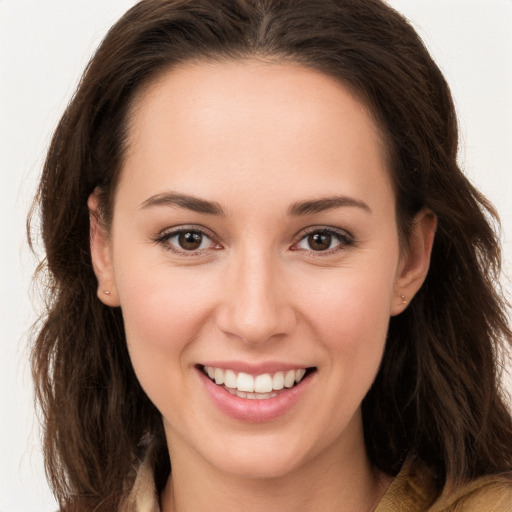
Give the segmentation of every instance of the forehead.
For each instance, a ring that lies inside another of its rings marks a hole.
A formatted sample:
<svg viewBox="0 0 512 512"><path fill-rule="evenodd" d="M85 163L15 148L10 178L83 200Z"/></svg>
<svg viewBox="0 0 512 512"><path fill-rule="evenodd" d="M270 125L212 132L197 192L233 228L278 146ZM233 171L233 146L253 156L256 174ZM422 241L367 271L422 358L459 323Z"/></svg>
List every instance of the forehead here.
<svg viewBox="0 0 512 512"><path fill-rule="evenodd" d="M254 191L267 191L269 185L291 191L299 185L310 187L312 196L316 193L315 186L321 183L324 189L317 192L325 194L325 185L334 185L338 177L349 188L357 182L360 189L390 186L386 163L386 151L377 124L365 105L340 83L323 74L297 64L251 61L241 61L188 63L162 74L145 88L134 101L130 116L128 146L120 185L136 182L139 194L159 193L155 188L170 187L188 193L218 193L232 187L234 180L250 180Z"/></svg>

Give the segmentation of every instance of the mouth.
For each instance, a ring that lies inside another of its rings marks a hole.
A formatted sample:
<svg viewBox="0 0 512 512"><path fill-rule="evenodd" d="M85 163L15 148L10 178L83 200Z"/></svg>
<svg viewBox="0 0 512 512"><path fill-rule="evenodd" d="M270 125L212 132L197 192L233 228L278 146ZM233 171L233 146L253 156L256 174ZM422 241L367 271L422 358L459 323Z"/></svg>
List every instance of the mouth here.
<svg viewBox="0 0 512 512"><path fill-rule="evenodd" d="M199 365L199 368L211 381L231 394L240 398L251 400L265 400L277 397L284 391L289 390L295 387L316 371L316 367L299 368L259 374L253 375L243 372L237 372L231 369L227 369L216 367L203 365Z"/></svg>

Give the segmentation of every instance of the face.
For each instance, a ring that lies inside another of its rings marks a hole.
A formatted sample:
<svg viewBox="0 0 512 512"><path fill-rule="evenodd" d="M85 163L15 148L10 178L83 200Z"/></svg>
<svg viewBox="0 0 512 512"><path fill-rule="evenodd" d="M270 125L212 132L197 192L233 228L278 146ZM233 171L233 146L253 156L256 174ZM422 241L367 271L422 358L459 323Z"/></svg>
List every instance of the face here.
<svg viewBox="0 0 512 512"><path fill-rule="evenodd" d="M112 306L120 305L125 323L127 342L134 369L144 390L162 414L172 458L190 457L227 472L251 476L277 476L293 471L329 453L348 458L362 443L360 404L377 373L384 347L389 318L404 309L402 294L410 298L418 288L428 265L428 236L420 236L420 248L401 256L395 216L395 199L379 130L365 107L343 86L316 72L291 64L245 62L191 64L171 71L154 82L138 97L131 115L128 151L116 193L113 220L108 236L93 227L92 250L101 300Z"/></svg>

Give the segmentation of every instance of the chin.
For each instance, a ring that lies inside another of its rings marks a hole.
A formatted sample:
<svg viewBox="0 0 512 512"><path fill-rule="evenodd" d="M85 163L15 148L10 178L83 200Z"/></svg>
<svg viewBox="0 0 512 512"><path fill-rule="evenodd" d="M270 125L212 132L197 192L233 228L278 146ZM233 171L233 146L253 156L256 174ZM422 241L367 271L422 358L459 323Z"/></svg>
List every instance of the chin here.
<svg viewBox="0 0 512 512"><path fill-rule="evenodd" d="M220 469L227 473L246 479L260 480L263 479L275 479L282 478L289 474L293 473L300 465L300 461L290 459L283 457L276 456L269 457L267 456L263 457L259 454L254 454L254 456L242 460L237 455L236 459L224 460L220 463Z"/></svg>
<svg viewBox="0 0 512 512"><path fill-rule="evenodd" d="M290 439L275 439L271 440L257 436L253 439L246 438L237 443L229 442L230 449L228 454L224 449L217 453L211 453L210 463L225 473L248 479L272 479L281 478L297 470L308 459L307 455L297 444L289 443Z"/></svg>

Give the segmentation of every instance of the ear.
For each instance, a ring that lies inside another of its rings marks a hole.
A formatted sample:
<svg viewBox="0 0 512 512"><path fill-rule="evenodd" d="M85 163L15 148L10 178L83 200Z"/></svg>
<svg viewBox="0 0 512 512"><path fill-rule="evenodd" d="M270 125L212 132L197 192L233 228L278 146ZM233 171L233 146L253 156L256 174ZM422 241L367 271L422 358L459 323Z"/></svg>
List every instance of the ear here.
<svg viewBox="0 0 512 512"><path fill-rule="evenodd" d="M391 311L392 316L397 315L404 310L422 285L427 275L430 263L430 259L437 222L436 216L429 209L423 209L414 217L411 231L407 246L403 251L399 264L395 285L394 294Z"/></svg>
<svg viewBox="0 0 512 512"><path fill-rule="evenodd" d="M106 306L116 307L120 305L114 277L109 239L102 221L97 192L95 191L88 197L88 202L90 225L90 247L93 269L98 282L97 296Z"/></svg>

